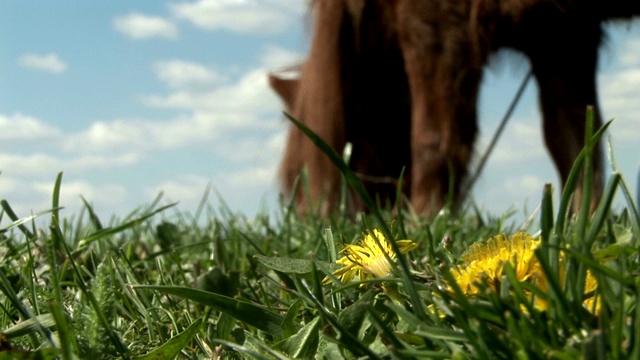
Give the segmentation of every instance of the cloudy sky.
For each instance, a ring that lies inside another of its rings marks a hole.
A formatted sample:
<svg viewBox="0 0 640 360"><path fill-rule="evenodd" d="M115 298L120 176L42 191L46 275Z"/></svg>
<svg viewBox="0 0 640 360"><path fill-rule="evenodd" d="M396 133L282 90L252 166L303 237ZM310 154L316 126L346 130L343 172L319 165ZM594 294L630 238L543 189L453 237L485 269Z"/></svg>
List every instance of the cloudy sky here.
<svg viewBox="0 0 640 360"><path fill-rule="evenodd" d="M0 18L0 199L6 199L20 216L49 208L56 173L64 172L61 200L66 217L79 210L82 196L93 204L100 217L124 216L139 206L148 204L162 191L164 202L179 201L178 209L192 213L210 184L232 209L251 217L260 209L277 210L277 170L287 125L280 116L280 101L267 89L266 72L292 65L304 56L308 43L304 0L201 0L191 1L27 2L20 0L6 0ZM533 210L539 201L542 187L545 182L559 183L542 143L535 85L531 84L473 194L478 205L498 215L511 207ZM617 118L610 133L620 169L634 188L639 164L640 123L636 118L640 111L640 24L610 26L611 39L602 51L599 84L605 117ZM482 137L477 148L482 151L528 68L517 56L507 56L486 71L480 107ZM220 203L216 196L209 197L214 208Z"/></svg>

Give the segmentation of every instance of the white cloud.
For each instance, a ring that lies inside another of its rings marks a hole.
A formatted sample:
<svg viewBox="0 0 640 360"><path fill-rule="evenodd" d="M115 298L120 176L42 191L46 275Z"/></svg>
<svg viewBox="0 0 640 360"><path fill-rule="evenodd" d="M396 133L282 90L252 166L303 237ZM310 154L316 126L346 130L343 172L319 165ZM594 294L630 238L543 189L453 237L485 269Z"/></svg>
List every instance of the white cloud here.
<svg viewBox="0 0 640 360"><path fill-rule="evenodd" d="M229 173L217 173L211 180L200 175L188 174L179 176L162 182L156 185L148 187L143 191L150 200L156 198L159 193L163 194L164 204L179 201L178 208L182 211L193 211L200 203L207 189L213 190L207 200L209 204L217 204L218 197L230 207L232 211L240 211L247 216L258 210L260 200L264 200L268 192L274 200L276 192L273 169L257 166L256 167L242 168Z"/></svg>
<svg viewBox="0 0 640 360"><path fill-rule="evenodd" d="M235 191L246 191L250 188L259 189L263 189L275 183L276 179L276 168L270 165L268 166L263 165L259 166L255 166L243 168L236 172L227 175L228 185L234 188Z"/></svg>
<svg viewBox="0 0 640 360"><path fill-rule="evenodd" d="M640 82L640 69L635 68L631 69L622 70L612 74L604 74L599 78L604 98L613 97L619 97L624 95L628 95L633 90L637 91L637 87Z"/></svg>
<svg viewBox="0 0 640 360"><path fill-rule="evenodd" d="M178 30L176 25L169 21L161 17L141 14L139 13L130 13L130 14L117 17L113 21L113 27L118 31L135 40L141 40L153 38L176 39L178 36Z"/></svg>
<svg viewBox="0 0 640 360"><path fill-rule="evenodd" d="M200 64L177 60L156 63L156 74L171 88L167 96L151 95L142 98L147 105L158 107L183 109L184 113L168 120L135 119L118 119L94 122L85 130L68 135L64 142L64 150L70 153L97 153L108 151L112 154L126 154L184 147L215 141L215 148L236 148L238 144L237 137L242 132L245 140L250 132L273 132L280 125L277 113L279 109L278 102L267 86L266 71L259 69L250 70L235 83L220 85L221 78L210 69ZM266 116L272 117L272 121L260 120ZM236 140L229 139L235 133ZM195 86L200 84L206 87Z"/></svg>
<svg viewBox="0 0 640 360"><path fill-rule="evenodd" d="M640 39L630 39L623 44L622 49L619 53L619 62L621 66L628 67L636 67L640 65Z"/></svg>
<svg viewBox="0 0 640 360"><path fill-rule="evenodd" d="M0 138L3 142L12 141L17 141L40 140L44 138L55 138L61 135L61 131L59 129L52 127L36 118L17 112L12 115L6 115L0 114Z"/></svg>
<svg viewBox="0 0 640 360"><path fill-rule="evenodd" d="M81 151L90 152L129 152L170 149L194 145L200 142L211 141L225 135L234 130L243 131L252 121L246 116L234 116L224 117L211 112L194 112L187 115L179 116L170 120L160 121L133 119L118 119L111 121L102 121L93 123L87 130L72 135L65 145L65 150L69 152Z"/></svg>
<svg viewBox="0 0 640 360"><path fill-rule="evenodd" d="M629 68L640 66L640 26L640 22L636 21L612 21L604 23L604 29L607 36L601 47L600 56L600 68L605 71L617 67Z"/></svg>
<svg viewBox="0 0 640 360"><path fill-rule="evenodd" d="M26 54L21 57L18 61L19 65L26 68L48 72L57 74L65 72L67 68L67 63L62 60L57 54L53 53L47 54Z"/></svg>
<svg viewBox="0 0 640 360"><path fill-rule="evenodd" d="M194 86L209 86L220 82L224 79L212 70L200 64L175 59L171 60L157 62L154 67L158 78L172 88L182 88Z"/></svg>
<svg viewBox="0 0 640 360"><path fill-rule="evenodd" d="M488 161L498 164L507 165L516 163L529 162L540 159L544 160L547 155L543 141L538 119L529 118L525 119L516 119L506 127L491 155ZM488 134L485 140L487 143L478 148L477 155L479 157L484 153L490 139Z"/></svg>
<svg viewBox="0 0 640 360"><path fill-rule="evenodd" d="M636 145L640 134L640 128L638 125L640 118L640 102L638 102L638 90L640 87L640 69L627 69L609 74L604 74L599 77L601 103L603 116L605 121L612 118L616 119L609 129L609 131L616 143Z"/></svg>
<svg viewBox="0 0 640 360"><path fill-rule="evenodd" d="M234 113L224 114L207 111L195 111L191 113L164 121L136 120L121 119L105 122L95 122L85 131L73 134L65 144L65 150L69 152L79 151L90 152L99 152L108 151L116 154L122 152L128 153L142 151L153 151L191 146L222 140L233 141L227 137L235 132L244 134L248 131L263 131L269 129L269 125L257 122L250 113Z"/></svg>
<svg viewBox="0 0 640 360"><path fill-rule="evenodd" d="M206 91L199 91L181 90L175 91L166 96L154 95L143 96L142 100L146 105L154 107L206 111L214 111L218 113L261 113L278 111L280 108L273 92L267 86L267 72L262 69L256 69L246 73L237 83Z"/></svg>
<svg viewBox="0 0 640 360"><path fill-rule="evenodd" d="M503 177L489 176L482 178L474 189L472 196L476 204L494 214L503 214L509 209L516 210L516 217L512 219L520 223L524 219L517 215L525 215L527 218L533 210L541 203L543 188L545 183L539 175L523 172L516 172ZM557 197L559 193L557 186L557 180L554 179L553 185L554 197L554 203L557 203ZM520 214L520 210L526 205L527 214Z"/></svg>
<svg viewBox="0 0 640 360"><path fill-rule="evenodd" d="M133 120L119 119L107 122L99 121L92 123L88 129L79 133L73 134L65 144L65 149L70 152L77 151L100 151L108 149L125 149L128 147L137 148L149 135L150 125Z"/></svg>
<svg viewBox="0 0 640 360"><path fill-rule="evenodd" d="M144 157L138 153L130 152L119 155L108 154L98 155L82 155L76 158L69 159L64 162L66 169L75 170L102 169L117 167L128 167L140 163Z"/></svg>
<svg viewBox="0 0 640 360"><path fill-rule="evenodd" d="M0 188L2 188L4 194L9 194L17 192L21 187L23 183L15 178L10 177L5 174L0 174ZM3 195L3 199L5 195Z"/></svg>
<svg viewBox="0 0 640 360"><path fill-rule="evenodd" d="M34 213L51 209L51 198L53 191L56 172L44 173L40 176L22 176L13 171L0 175L0 186L3 190L3 196L19 217L24 217ZM64 176L62 184L59 203L63 207L62 214L66 217L72 214L78 214L83 205L80 196L84 197L89 202L95 204L97 208L106 208L110 210L107 215L111 216L114 209L125 211L132 210L125 204L129 197L126 188L119 184L96 184L84 179L75 179ZM43 215L42 220L47 222L47 215Z"/></svg>
<svg viewBox="0 0 640 360"><path fill-rule="evenodd" d="M144 144L158 148L169 148L192 144L195 142L217 140L215 144L219 146L220 141L226 145L230 134L244 132L242 140L229 144L228 148L237 148L240 143L251 142L250 133L263 132L271 133L281 127L278 114L281 109L277 98L267 85L267 71L262 68L249 69L236 81L232 83L223 82L213 70L200 64L178 60L173 60L156 64L156 75L170 87L168 95L146 95L141 98L143 103L152 107L184 110L188 113L167 121L153 121L120 120L107 123L95 123L85 135L93 147L133 144L138 147ZM288 63L297 57L294 53L275 47L267 47L263 56L262 64ZM230 156L237 159L239 151ZM211 86L192 86L207 83ZM243 149L249 148L243 145Z"/></svg>
<svg viewBox="0 0 640 360"><path fill-rule="evenodd" d="M11 169L12 172L19 174L41 175L47 173L55 173L59 171L81 171L93 169L99 169L128 166L133 165L141 161L141 155L134 153L128 153L120 155L114 155L110 154L102 155L89 155L81 154L77 157L66 158L43 153L31 153L26 155L11 153L0 153L0 169Z"/></svg>
<svg viewBox="0 0 640 360"><path fill-rule="evenodd" d="M61 187L61 194L60 203L61 205L74 203L78 201L81 195L88 201L105 205L116 204L125 200L127 196L127 191L123 186L114 184L99 185L83 180L77 180L73 181L64 181L64 186ZM40 182L34 184L33 189L44 195L51 195L53 188L53 182Z"/></svg>
<svg viewBox="0 0 640 360"><path fill-rule="evenodd" d="M51 195L53 191L53 178L46 191L35 186L40 181L30 177L11 176L14 175L4 171L0 178L0 186L3 190L2 199L7 201L9 205L14 211L18 217L25 217L38 212L51 209ZM9 219L4 216L0 223L4 222Z"/></svg>
<svg viewBox="0 0 640 360"><path fill-rule="evenodd" d="M502 186L503 191L507 191L507 193L513 197L521 197L521 194L526 194L537 193L542 194L543 187L545 182L537 176L529 174L526 174L521 176L508 178L505 182L503 188Z"/></svg>
<svg viewBox="0 0 640 360"><path fill-rule="evenodd" d="M33 153L25 155L10 153L0 153L0 169L9 169L13 172L23 175L25 174L30 175L37 175L48 172L53 172L61 170L59 167L60 163L59 159L51 155L40 153Z"/></svg>
<svg viewBox="0 0 640 360"><path fill-rule="evenodd" d="M184 3L177 3L169 5L173 15L180 19L186 20L201 28L208 30L224 30L241 33L248 33L260 35L265 34L277 34L291 28L292 24L301 16L306 2L298 0L291 0L287 1L277 0L199 0L194 2Z"/></svg>
<svg viewBox="0 0 640 360"><path fill-rule="evenodd" d="M261 58L261 62L263 66L269 69L285 68L295 66L301 63L304 58L304 54L294 51L275 46L267 46L266 49Z"/></svg>
<svg viewBox="0 0 640 360"><path fill-rule="evenodd" d="M91 122L78 130L66 131L49 126L43 121L21 114L0 116L0 139L7 138L18 140L31 136L40 139L55 134L58 138L55 145L22 154L17 152L0 154L0 168L12 171L15 175L3 182L11 198L23 205L22 210L40 211L49 207L54 178L59 171L65 171L62 205L66 207L65 214L77 213L82 206L79 193L98 207L122 213L130 211L133 206L150 201L163 189L166 199L180 202L180 209L194 209L200 201L208 184L212 184L232 207L250 213L256 210L261 195L268 192L275 197L276 173L284 142L285 126L279 114L280 103L268 87L266 67L288 66L298 61L300 55L274 46L265 46L256 67L239 74L235 73L226 78L209 65L176 58L168 58L153 64L152 71L165 87L165 93L144 97L146 101L156 100L155 106L180 110L179 114L154 119L141 117L106 119ZM136 188L136 180L145 176L147 160L171 168L171 161L202 163L204 168L197 175L183 175L187 170L166 176L165 169L157 169L157 184L141 190ZM127 174L121 180L116 178L109 185L101 183L125 170ZM123 167L114 171L106 170L114 167ZM161 158L166 155L170 162ZM192 157L184 160L183 155Z"/></svg>
<svg viewBox="0 0 640 360"><path fill-rule="evenodd" d="M610 37L601 52L601 58L605 59L602 63L602 70L597 77L600 102L604 121L611 119L616 119L609 128L608 132L611 137L618 160L626 158L630 161L617 164L623 168L625 163L637 163L633 159L638 150L638 140L640 136L640 103L638 99L638 90L640 86L640 29L637 22L611 22L606 27L609 31ZM633 168L631 172L634 176L637 169Z"/></svg>
<svg viewBox="0 0 640 360"><path fill-rule="evenodd" d="M229 161L236 163L248 163L263 164L276 168L280 159L280 157L284 150L285 137L287 132L284 124L280 124L283 126L278 127L276 131L272 133L266 138L263 136L266 131L262 131L254 136L246 136L233 142L233 144L224 143L223 146L216 146L216 152Z"/></svg>
<svg viewBox="0 0 640 360"><path fill-rule="evenodd" d="M155 185L146 188L144 192L151 199L155 198L161 192L164 194L164 198L171 202L176 201L181 201L181 207L187 206L188 207L201 199L211 181L206 178L198 175L183 175L177 178L170 179Z"/></svg>

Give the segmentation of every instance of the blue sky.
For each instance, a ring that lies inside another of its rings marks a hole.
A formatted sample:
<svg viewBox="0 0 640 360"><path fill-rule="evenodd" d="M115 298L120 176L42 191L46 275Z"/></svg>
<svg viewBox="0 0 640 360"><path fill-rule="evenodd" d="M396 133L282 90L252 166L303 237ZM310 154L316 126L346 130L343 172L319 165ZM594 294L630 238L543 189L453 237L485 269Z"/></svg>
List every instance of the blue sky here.
<svg viewBox="0 0 640 360"><path fill-rule="evenodd" d="M166 202L179 201L179 210L193 212L209 184L219 192L231 209L252 216L260 207L277 210L277 169L288 125L280 117L281 104L266 86L266 72L298 63L308 45L308 32L304 19L306 2L298 0L122 1L96 2L59 1L53 2L4 1L0 20L0 198L7 200L20 216L49 208L56 173L64 171L61 201L68 217L81 207L80 194L93 204L100 217L124 216L137 207L148 204L162 191ZM532 82L472 195L480 206L498 215L511 207L534 209L539 201L543 183L552 182L558 189L558 178L542 143L535 86ZM617 118L610 133L620 169L634 188L639 163L640 115L640 31L638 23L609 26L611 38L602 52L599 85L604 116ZM481 137L476 148L483 149L528 68L519 56L503 56L486 70L480 105ZM211 205L218 206L217 197L210 197Z"/></svg>

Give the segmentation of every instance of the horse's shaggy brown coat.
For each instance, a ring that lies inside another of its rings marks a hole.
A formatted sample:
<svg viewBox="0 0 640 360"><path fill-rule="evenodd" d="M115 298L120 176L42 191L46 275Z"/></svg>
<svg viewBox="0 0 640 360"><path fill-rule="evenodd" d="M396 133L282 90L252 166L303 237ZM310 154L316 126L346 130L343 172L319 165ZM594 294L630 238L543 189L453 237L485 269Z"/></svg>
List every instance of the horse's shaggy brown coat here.
<svg viewBox="0 0 640 360"><path fill-rule="evenodd" d="M467 172L477 132L476 102L483 69L490 54L505 46L523 52L529 59L539 90L546 143L564 184L574 160L583 146L586 105L594 105L596 126L601 124L595 81L598 48L603 36L601 25L604 20L640 14L640 1L605 0L317 0L312 3L314 25L310 53L301 68L299 79L286 80L270 75L270 84L284 100L289 111L340 153L348 141L354 145L350 165L362 178L369 192L385 200L393 200L400 171L406 166L407 174L403 189L416 210L427 215L443 206L449 192L457 202ZM328 159L299 130L291 128L281 169L285 191L291 191L296 178L305 166L308 171L310 198L306 198L300 189L294 196L301 212L321 203L320 213L326 214L334 210L338 202L340 175ZM599 148L595 157L594 198L601 196L603 183L602 155ZM351 210L362 210L362 203L353 197ZM580 204L581 188L574 199L574 205Z"/></svg>

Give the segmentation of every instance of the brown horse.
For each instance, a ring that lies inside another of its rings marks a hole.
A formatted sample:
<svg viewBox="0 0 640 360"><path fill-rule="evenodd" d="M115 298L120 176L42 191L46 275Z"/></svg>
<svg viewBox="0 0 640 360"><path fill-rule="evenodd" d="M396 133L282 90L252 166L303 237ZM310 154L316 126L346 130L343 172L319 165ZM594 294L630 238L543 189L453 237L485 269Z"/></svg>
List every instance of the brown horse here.
<svg viewBox="0 0 640 360"><path fill-rule="evenodd" d="M584 144L586 106L594 105L596 127L601 125L595 80L598 52L603 36L602 23L607 20L640 14L640 2L619 0L352 0L316 0L311 3L315 21L310 51L297 79L283 79L270 75L271 86L283 99L288 110L340 153L348 141L354 145L350 165L361 177L368 191L383 200L393 201L396 188L400 185L414 208L422 214L429 215L443 206L449 193L457 204L472 154L477 131L476 102L483 69L492 53L504 46L518 50L527 56L538 84L546 144L564 184L573 163ZM300 189L294 195L300 211L319 210L323 215L333 211L338 203L340 175L328 159L297 128L291 128L281 169L285 191L291 191L295 180L303 168L307 168L310 193L306 197ZM595 170L592 209L603 192L603 161L599 144L592 164ZM352 195L352 210L362 210L363 204ZM582 190L579 185L574 200L574 207L580 205ZM405 183L398 184L398 177L404 167L407 174Z"/></svg>

